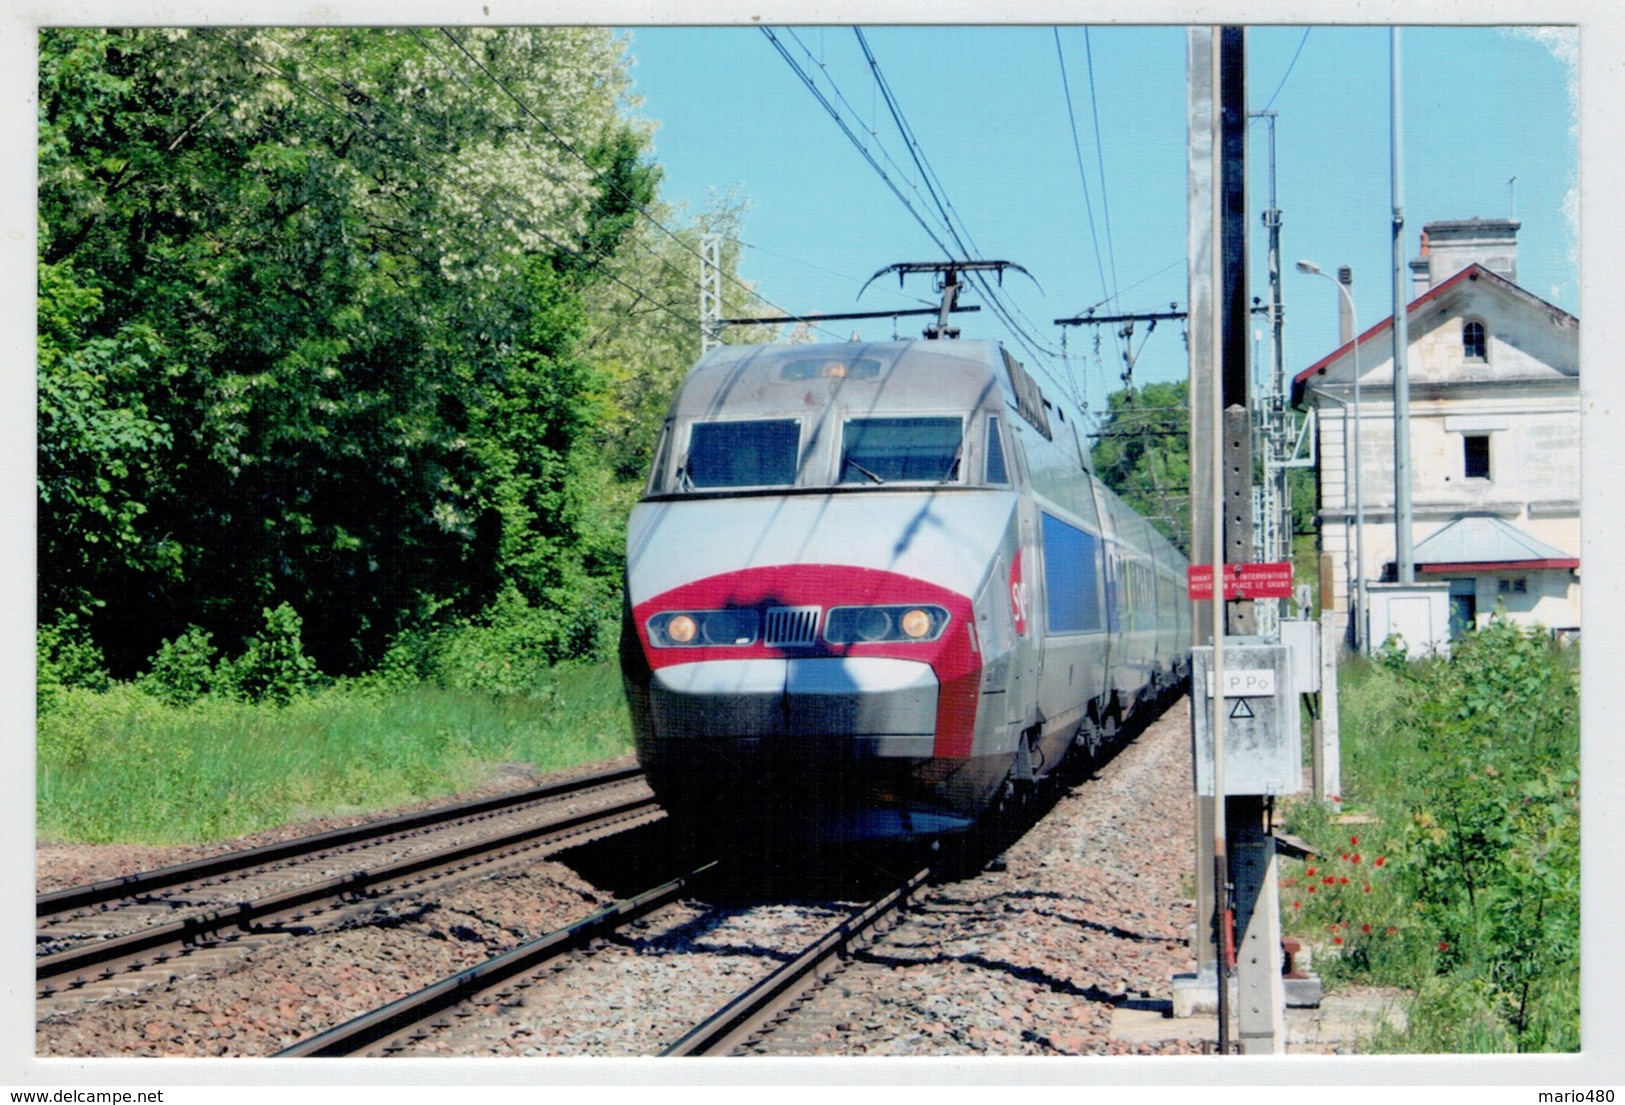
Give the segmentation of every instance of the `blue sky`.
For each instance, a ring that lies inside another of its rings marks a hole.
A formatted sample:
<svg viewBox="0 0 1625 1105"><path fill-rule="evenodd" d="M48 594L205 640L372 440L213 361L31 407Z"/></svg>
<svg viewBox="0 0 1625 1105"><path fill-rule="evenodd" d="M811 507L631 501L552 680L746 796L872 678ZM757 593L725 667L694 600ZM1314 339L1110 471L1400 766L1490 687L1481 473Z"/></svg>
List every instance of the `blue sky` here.
<svg viewBox="0 0 1625 1105"><path fill-rule="evenodd" d="M1022 264L1037 282L1009 273L1001 294L1026 337L1019 341L990 309L958 318L966 336L997 337L1038 367L1066 374L1095 411L1121 383L1123 342L1112 327L1066 327L1052 323L1096 305L1100 313L1143 313L1186 304L1186 30L1179 26L876 26L863 32L883 78L976 256ZM779 308L809 313L915 307L934 300L928 277L884 278L857 296L866 279L892 261L942 260L948 237L851 27L772 28L779 42L819 87L929 226L929 233L870 165L759 27L636 27L629 32L639 115L656 124L655 157L665 170L664 197L696 211L731 190L747 201L741 276ZM1579 314L1577 40L1573 32L1434 26L1405 28L1400 35L1406 261L1428 220L1514 216L1519 219L1519 284L1571 313ZM1277 201L1282 213L1286 364L1289 374L1329 351L1336 333L1336 290L1323 279L1295 272L1294 261L1309 257L1329 271L1352 265L1356 308L1363 327L1391 312L1390 39L1387 27L1252 27L1248 39L1249 112L1276 111ZM1267 123L1250 126L1251 294L1266 298ZM1182 378L1189 369L1179 324L1163 322L1149 336L1142 322L1131 339L1137 383ZM893 323L824 323L821 338L890 337ZM1267 325L1258 323L1260 357L1269 358ZM904 318L897 327L912 337L925 320Z"/></svg>

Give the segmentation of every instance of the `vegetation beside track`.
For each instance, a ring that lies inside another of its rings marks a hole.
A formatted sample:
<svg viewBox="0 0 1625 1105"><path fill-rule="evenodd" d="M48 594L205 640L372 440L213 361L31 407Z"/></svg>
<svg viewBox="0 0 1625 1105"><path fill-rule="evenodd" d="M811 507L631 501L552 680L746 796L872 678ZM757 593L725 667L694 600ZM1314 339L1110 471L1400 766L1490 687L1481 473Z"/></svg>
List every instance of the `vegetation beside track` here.
<svg viewBox="0 0 1625 1105"><path fill-rule="evenodd" d="M546 772L629 752L629 731L617 667L608 661L569 664L542 671L524 688L499 692L383 678L343 681L299 692L280 705L217 693L184 703L168 700L139 683L110 683L99 691L77 686L54 687L38 718L37 829L41 841L173 844L212 841L307 818L377 810L479 787L511 763Z"/></svg>
<svg viewBox="0 0 1625 1105"><path fill-rule="evenodd" d="M1395 650L1342 667L1339 685L1343 763L1341 812L1308 798L1291 804L1287 827L1313 844L1318 858L1283 863L1281 889L1284 932L1306 937L1315 950L1314 968L1332 987L1344 982L1400 986L1415 993L1405 1032L1385 1030L1373 1041L1377 1050L1415 1053L1579 1050L1579 654L1499 618L1455 646L1450 657L1409 663Z"/></svg>

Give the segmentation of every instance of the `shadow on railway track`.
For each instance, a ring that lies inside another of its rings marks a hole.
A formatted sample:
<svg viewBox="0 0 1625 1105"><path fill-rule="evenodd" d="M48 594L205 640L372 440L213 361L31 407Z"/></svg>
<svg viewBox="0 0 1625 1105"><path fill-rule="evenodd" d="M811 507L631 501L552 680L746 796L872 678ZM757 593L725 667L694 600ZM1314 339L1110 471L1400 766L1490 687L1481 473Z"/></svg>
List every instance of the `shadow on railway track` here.
<svg viewBox="0 0 1625 1105"><path fill-rule="evenodd" d="M729 840L670 818L567 850L554 857L592 884L617 897L626 897L717 860L717 865L692 885L693 896L711 905L725 907L839 901L868 901L931 862L929 845L841 845L809 846L793 840L771 838L755 827Z"/></svg>
<svg viewBox="0 0 1625 1105"><path fill-rule="evenodd" d="M626 897L717 860L717 866L692 886L694 897L716 906L739 907L766 904L870 900L929 864L936 884L970 879L993 864L1075 787L1085 786L1167 709L1183 700L1177 697L1164 708L1137 711L1113 741L1093 757L1075 754L1041 784L1016 794L1013 801L986 817L977 830L930 843L809 845L792 830L758 824L701 826L670 817L564 851L555 857L594 885L618 897Z"/></svg>

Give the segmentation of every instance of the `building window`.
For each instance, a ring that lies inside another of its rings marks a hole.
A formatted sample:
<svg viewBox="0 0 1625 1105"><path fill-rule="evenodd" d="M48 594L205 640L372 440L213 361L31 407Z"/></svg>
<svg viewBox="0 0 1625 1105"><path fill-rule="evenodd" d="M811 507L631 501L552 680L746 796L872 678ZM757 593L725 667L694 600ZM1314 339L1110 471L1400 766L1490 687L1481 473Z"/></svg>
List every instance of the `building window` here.
<svg viewBox="0 0 1625 1105"><path fill-rule="evenodd" d="M1470 577L1466 579L1453 579L1449 581L1449 619L1450 635L1452 640L1459 640L1476 627L1476 581Z"/></svg>
<svg viewBox="0 0 1625 1105"><path fill-rule="evenodd" d="M1491 474L1490 461L1490 439L1488 435L1466 435L1463 440L1464 448L1464 473L1467 478L1476 478L1489 479Z"/></svg>
<svg viewBox="0 0 1625 1105"><path fill-rule="evenodd" d="M1464 358L1471 360L1487 360L1487 350L1485 329L1482 323L1477 321L1469 321L1464 324L1462 334Z"/></svg>
<svg viewBox="0 0 1625 1105"><path fill-rule="evenodd" d="M1516 578L1502 578L1498 580L1497 592L1501 595L1516 594L1528 594L1528 582L1527 577L1518 577Z"/></svg>

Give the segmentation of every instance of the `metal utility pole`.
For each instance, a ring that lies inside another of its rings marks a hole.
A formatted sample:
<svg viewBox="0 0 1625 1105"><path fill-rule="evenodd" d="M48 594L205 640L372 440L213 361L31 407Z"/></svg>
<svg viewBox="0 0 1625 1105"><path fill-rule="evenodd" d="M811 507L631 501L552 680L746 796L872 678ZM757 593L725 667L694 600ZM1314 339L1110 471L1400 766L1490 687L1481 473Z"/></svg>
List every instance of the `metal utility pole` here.
<svg viewBox="0 0 1625 1105"><path fill-rule="evenodd" d="M1192 564L1212 567L1212 602L1193 609L1193 646L1212 644L1212 697L1199 680L1192 685L1193 710L1208 716L1212 741L1212 798L1198 796L1198 908L1213 918L1213 944L1198 943L1199 977L1211 961L1217 986L1219 1052L1230 1053L1233 1014L1243 1053L1284 1051L1284 1004L1279 963L1279 918L1273 896L1274 852L1265 796L1230 792L1225 783L1226 705L1226 636L1256 632L1252 599L1225 600L1226 566L1252 562L1253 504L1251 430L1248 403L1247 191L1246 186L1245 29L1228 27L1192 27L1188 33L1191 407ZM1232 1011L1229 973L1235 967L1239 1006ZM1211 848L1211 867L1202 860L1203 848Z"/></svg>
<svg viewBox="0 0 1625 1105"><path fill-rule="evenodd" d="M1391 150L1393 213L1392 244L1393 292L1394 435L1395 527L1397 582L1415 583L1412 529L1409 416L1410 393L1407 358L1408 344L1408 293L1405 262L1402 146L1400 30L1396 26L1390 30L1391 61Z"/></svg>
<svg viewBox="0 0 1625 1105"><path fill-rule="evenodd" d="M1344 403L1346 427L1352 414L1352 442L1348 429L1343 434L1345 464L1344 493L1346 505L1351 471L1354 512L1353 559L1351 564L1349 584L1353 590L1351 603L1353 642L1357 654L1368 650L1368 605L1363 552L1364 514L1361 474L1363 467L1361 440L1361 377L1359 327L1351 292L1346 281L1331 276L1312 261L1300 260L1296 265L1300 272L1324 277L1333 282L1345 304L1352 334L1351 345L1353 392L1352 408ZM1342 404L1342 400L1323 392L1326 397Z"/></svg>
<svg viewBox="0 0 1625 1105"><path fill-rule="evenodd" d="M705 233L700 237L699 313L701 348L702 355L721 344L722 304L720 253L721 235L714 233Z"/></svg>
<svg viewBox="0 0 1625 1105"><path fill-rule="evenodd" d="M1294 420L1287 403L1287 389L1282 336L1284 317L1280 239L1282 220L1277 201L1276 146L1276 112L1271 110L1253 114L1252 118L1263 118L1268 125L1269 205L1261 217L1268 232L1268 271L1271 288L1270 318L1272 335L1272 359L1268 390L1261 408L1260 440L1265 477L1260 496L1261 540L1258 545L1259 561L1288 561L1292 559L1291 491L1288 473L1295 444ZM1275 615L1263 629L1269 631L1285 612L1285 603L1264 607L1262 613Z"/></svg>
<svg viewBox="0 0 1625 1105"><path fill-rule="evenodd" d="M1222 494L1215 489L1222 464L1211 453L1222 436L1213 413L1220 400L1216 364L1221 344L1215 295L1223 283L1217 274L1219 251L1216 232L1218 57L1215 28L1194 26L1188 30L1188 234L1190 323L1187 334L1190 368L1190 563L1210 565L1222 560L1222 542L1215 534L1214 518L1222 516ZM1221 1051L1228 1046L1226 967L1221 934L1227 880L1222 800L1196 796L1197 982L1201 987L1212 981L1219 1002ZM1215 607L1192 604L1192 647L1215 642L1215 628L1222 630L1222 614L1215 617ZM1202 708L1201 689L1192 685L1193 711ZM1217 742L1215 774L1222 776L1222 742ZM1222 663L1222 649L1215 652Z"/></svg>

